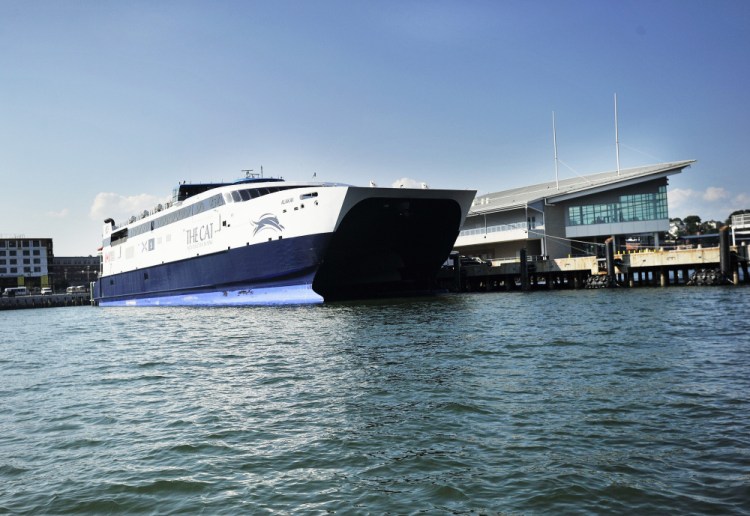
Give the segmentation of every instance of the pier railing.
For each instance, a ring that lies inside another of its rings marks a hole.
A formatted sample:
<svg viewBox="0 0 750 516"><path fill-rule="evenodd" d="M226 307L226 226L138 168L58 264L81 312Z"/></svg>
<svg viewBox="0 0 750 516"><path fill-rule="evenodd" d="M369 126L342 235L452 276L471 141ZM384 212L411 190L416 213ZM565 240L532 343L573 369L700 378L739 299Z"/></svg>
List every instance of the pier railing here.
<svg viewBox="0 0 750 516"><path fill-rule="evenodd" d="M520 258L517 256L509 256L505 257L499 257L493 258L489 260L493 266L498 265L510 263L520 263ZM538 255L527 255L526 260L528 262L540 262L548 260L548 256Z"/></svg>
<svg viewBox="0 0 750 516"><path fill-rule="evenodd" d="M521 229L523 230L528 229L528 222L518 222L516 223L496 225L479 228L461 230L458 236L470 236L487 234L500 232L513 231Z"/></svg>

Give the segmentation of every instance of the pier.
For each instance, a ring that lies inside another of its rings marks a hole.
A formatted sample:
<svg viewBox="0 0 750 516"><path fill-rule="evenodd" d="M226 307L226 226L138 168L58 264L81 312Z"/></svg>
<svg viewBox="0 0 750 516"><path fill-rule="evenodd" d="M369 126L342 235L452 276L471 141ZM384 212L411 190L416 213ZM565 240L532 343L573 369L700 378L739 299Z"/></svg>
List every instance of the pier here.
<svg viewBox="0 0 750 516"><path fill-rule="evenodd" d="M523 249L516 259L461 263L457 256L453 256L454 265L442 268L438 276L438 283L441 288L456 292L465 292L623 287L627 288L648 287L665 287L681 285L737 285L750 283L748 271L748 246L728 246L723 250L720 246L706 248L641 250L617 253L609 246L606 258L592 256L546 259L527 257Z"/></svg>
<svg viewBox="0 0 750 516"><path fill-rule="evenodd" d="M25 309L76 306L90 306L90 293L74 293L43 295L28 295L13 297L0 297L0 310Z"/></svg>

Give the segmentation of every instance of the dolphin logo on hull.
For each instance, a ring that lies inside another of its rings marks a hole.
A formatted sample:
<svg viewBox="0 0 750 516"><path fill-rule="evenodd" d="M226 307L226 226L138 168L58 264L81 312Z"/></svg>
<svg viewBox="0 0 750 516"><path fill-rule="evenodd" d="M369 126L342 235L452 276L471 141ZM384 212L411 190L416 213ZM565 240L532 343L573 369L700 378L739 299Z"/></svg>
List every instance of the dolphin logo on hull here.
<svg viewBox="0 0 750 516"><path fill-rule="evenodd" d="M259 232L265 229L271 229L280 232L284 230L284 226L280 223L276 215L269 213L265 213L256 221L251 221L251 224L254 226L253 235L254 236Z"/></svg>

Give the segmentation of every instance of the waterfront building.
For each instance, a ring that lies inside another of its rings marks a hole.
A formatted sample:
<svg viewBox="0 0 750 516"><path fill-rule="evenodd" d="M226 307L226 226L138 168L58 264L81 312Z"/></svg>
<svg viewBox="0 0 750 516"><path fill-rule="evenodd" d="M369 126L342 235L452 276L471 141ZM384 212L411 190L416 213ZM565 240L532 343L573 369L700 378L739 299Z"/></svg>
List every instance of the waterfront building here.
<svg viewBox="0 0 750 516"><path fill-rule="evenodd" d="M0 288L23 286L30 288L38 288L49 286L49 266L53 257L53 246L51 238L30 238L17 236L0 236Z"/></svg>
<svg viewBox="0 0 750 516"><path fill-rule="evenodd" d="M25 286L32 291L46 287L52 287L55 292L63 291L69 286L84 286L88 288L89 283L96 278L99 270L100 258L96 256L68 257L54 257L53 238L31 238L21 235L0 236L0 292L4 289L10 287Z"/></svg>
<svg viewBox="0 0 750 516"><path fill-rule="evenodd" d="M82 286L88 289L91 282L96 280L99 271L100 263L100 256L75 256L73 257L54 257L50 270L50 274L53 278L55 291L62 291L71 286Z"/></svg>
<svg viewBox="0 0 750 516"><path fill-rule="evenodd" d="M742 214L733 215L731 220L732 234L732 245L737 245L740 243L747 248L748 243L750 240L750 213L740 213ZM746 249L744 254L747 255Z"/></svg>
<svg viewBox="0 0 750 516"><path fill-rule="evenodd" d="M583 176L482 195L476 197L455 244L455 249L464 255L475 256L498 262L517 259L522 249L526 249L527 256L550 258L601 254L604 241L612 236L617 250L638 247L657 247L661 244L659 235L670 230L667 202L668 176L678 174L695 161L688 160L640 167Z"/></svg>

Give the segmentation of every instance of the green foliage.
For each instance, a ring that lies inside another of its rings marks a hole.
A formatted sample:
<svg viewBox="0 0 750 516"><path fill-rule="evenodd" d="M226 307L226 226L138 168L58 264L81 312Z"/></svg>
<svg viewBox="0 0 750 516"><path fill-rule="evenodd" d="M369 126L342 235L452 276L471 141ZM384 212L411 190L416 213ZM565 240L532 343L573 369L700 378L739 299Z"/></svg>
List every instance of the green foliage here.
<svg viewBox="0 0 750 516"><path fill-rule="evenodd" d="M690 235L697 234L700 229L701 222L701 218L696 215L689 215L683 219L683 223L685 224L686 228L686 233Z"/></svg>

